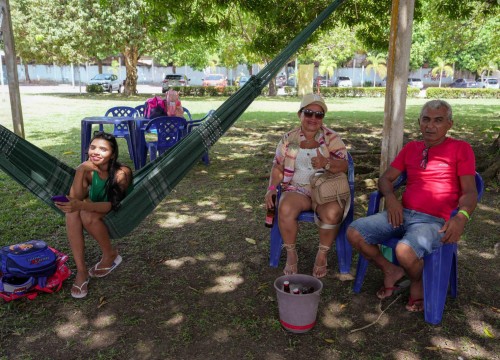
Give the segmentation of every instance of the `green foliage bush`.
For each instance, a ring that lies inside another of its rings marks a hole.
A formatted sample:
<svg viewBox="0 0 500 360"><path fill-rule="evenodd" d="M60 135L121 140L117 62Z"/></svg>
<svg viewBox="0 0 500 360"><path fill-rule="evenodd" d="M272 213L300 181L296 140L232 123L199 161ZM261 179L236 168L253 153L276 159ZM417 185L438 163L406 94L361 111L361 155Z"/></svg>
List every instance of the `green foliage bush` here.
<svg viewBox="0 0 500 360"><path fill-rule="evenodd" d="M445 88L431 87L426 90L426 97L434 99L450 99L463 98L476 99L480 98L485 99L500 99L500 89L491 89L469 88Z"/></svg>
<svg viewBox="0 0 500 360"><path fill-rule="evenodd" d="M350 88L336 87L321 87L321 93L325 98L334 97L384 97L386 88L384 87L354 87ZM419 89L408 87L407 92L407 97L417 97L420 93Z"/></svg>
<svg viewBox="0 0 500 360"><path fill-rule="evenodd" d="M86 92L89 93L103 93L104 90L103 89L101 85L95 84L90 84L86 86Z"/></svg>

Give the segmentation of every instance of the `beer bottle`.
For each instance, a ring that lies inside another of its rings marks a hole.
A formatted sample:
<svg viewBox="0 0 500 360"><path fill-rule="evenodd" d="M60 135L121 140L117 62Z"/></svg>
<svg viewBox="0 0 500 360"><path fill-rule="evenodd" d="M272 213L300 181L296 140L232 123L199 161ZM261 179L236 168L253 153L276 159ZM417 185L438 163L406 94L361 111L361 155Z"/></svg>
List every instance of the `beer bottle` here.
<svg viewBox="0 0 500 360"><path fill-rule="evenodd" d="M300 288L294 288L293 290L293 294L297 295L301 293L299 289Z"/></svg>
<svg viewBox="0 0 500 360"><path fill-rule="evenodd" d="M290 293L290 285L289 281L284 281L283 286L283 291L287 293Z"/></svg>
<svg viewBox="0 0 500 360"><path fill-rule="evenodd" d="M272 199L273 205L272 207L267 209L265 222L265 226L269 228L273 227L274 219L275 215L275 211L276 195L272 195Z"/></svg>

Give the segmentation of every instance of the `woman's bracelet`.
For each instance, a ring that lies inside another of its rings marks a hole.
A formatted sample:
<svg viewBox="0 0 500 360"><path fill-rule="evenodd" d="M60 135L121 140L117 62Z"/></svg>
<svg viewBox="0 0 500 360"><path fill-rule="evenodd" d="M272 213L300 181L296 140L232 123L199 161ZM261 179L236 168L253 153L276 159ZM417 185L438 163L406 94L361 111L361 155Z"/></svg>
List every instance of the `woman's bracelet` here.
<svg viewBox="0 0 500 360"><path fill-rule="evenodd" d="M268 191L272 191L276 190L276 186L274 185L270 185L267 189Z"/></svg>
<svg viewBox="0 0 500 360"><path fill-rule="evenodd" d="M470 220L470 214L465 210L462 209L457 212L460 213L464 215L466 217L469 222Z"/></svg>

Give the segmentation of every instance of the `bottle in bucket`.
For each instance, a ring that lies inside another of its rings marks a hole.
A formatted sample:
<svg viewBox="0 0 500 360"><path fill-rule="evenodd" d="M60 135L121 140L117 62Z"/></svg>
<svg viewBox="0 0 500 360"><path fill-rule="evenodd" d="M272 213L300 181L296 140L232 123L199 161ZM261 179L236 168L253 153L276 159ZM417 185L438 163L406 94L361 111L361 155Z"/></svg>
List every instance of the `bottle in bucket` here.
<svg viewBox="0 0 500 360"><path fill-rule="evenodd" d="M265 226L269 228L273 227L274 219L275 215L275 211L276 195L272 195L272 199L273 205L272 207L267 209L265 222Z"/></svg>
<svg viewBox="0 0 500 360"><path fill-rule="evenodd" d="M300 289L298 288L294 288L292 292L293 292L293 294L297 295L301 294Z"/></svg>
<svg viewBox="0 0 500 360"><path fill-rule="evenodd" d="M290 285L289 281L284 281L283 286L283 291L287 293L290 293Z"/></svg>

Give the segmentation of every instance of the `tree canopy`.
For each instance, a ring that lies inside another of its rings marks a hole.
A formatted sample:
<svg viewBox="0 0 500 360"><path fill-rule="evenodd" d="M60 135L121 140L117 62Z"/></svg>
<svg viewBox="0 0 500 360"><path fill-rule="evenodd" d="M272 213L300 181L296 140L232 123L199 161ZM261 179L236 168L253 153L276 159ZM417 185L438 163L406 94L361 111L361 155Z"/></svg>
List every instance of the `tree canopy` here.
<svg viewBox="0 0 500 360"><path fill-rule="evenodd" d="M41 0L10 0L17 52L26 61L57 63L96 61L112 56L123 55L127 72L126 86L129 93L135 90L137 78L136 66L140 56L152 56L159 64L188 65L199 70L213 63L231 68L238 64L265 63L277 54L311 21L329 4L330 0L283 0L279 2L272 0L203 0L182 2L170 0L54 0L49 2ZM428 62L433 67L438 57L458 68L476 72L491 64L497 67L500 62L500 4L495 0L417 0L415 6L413 41L410 62L411 68L417 68ZM299 61L305 63L319 62L324 69L333 69L351 58L354 52L387 53L392 0L347 0L313 35L297 54Z"/></svg>

